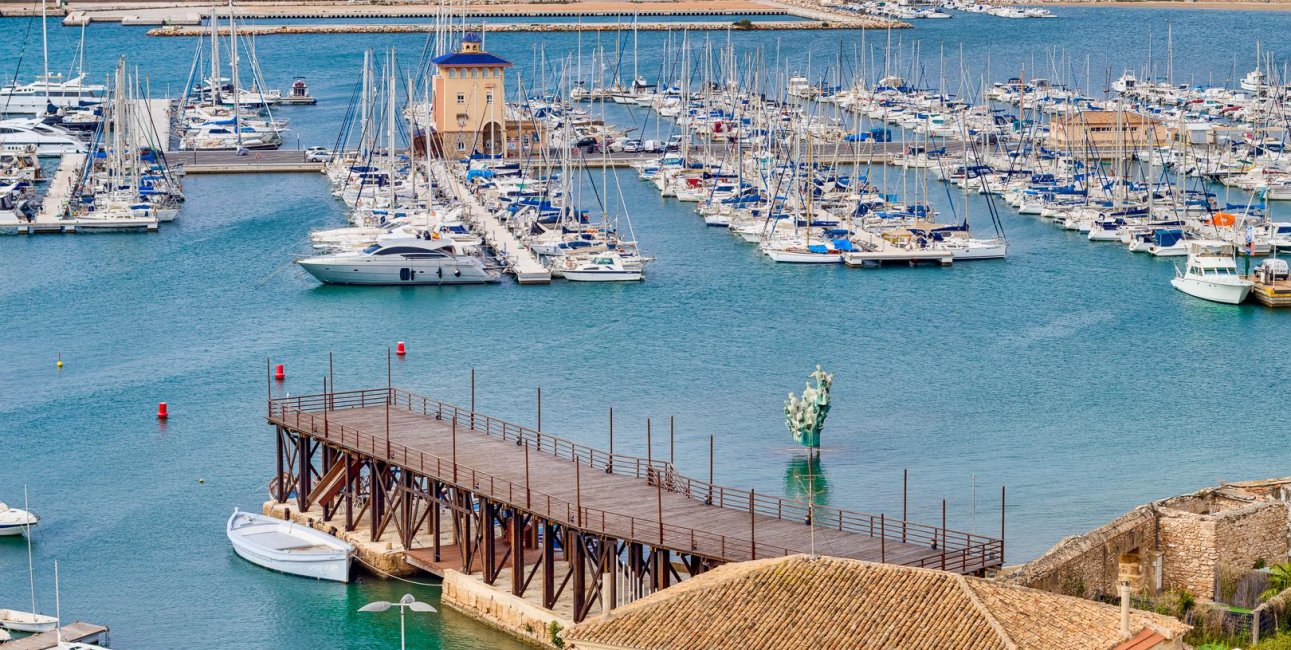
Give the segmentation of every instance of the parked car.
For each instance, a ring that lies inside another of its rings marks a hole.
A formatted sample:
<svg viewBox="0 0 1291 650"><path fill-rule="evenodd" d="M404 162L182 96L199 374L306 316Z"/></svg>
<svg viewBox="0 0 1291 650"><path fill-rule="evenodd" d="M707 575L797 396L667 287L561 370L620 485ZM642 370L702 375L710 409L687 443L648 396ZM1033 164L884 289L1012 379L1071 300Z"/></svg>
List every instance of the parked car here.
<svg viewBox="0 0 1291 650"><path fill-rule="evenodd" d="M624 142L621 147L621 151L625 153L638 153L644 150L641 140L632 139Z"/></svg>
<svg viewBox="0 0 1291 650"><path fill-rule="evenodd" d="M324 147L311 147L304 150L304 157L307 162L326 163L332 158L332 153Z"/></svg>

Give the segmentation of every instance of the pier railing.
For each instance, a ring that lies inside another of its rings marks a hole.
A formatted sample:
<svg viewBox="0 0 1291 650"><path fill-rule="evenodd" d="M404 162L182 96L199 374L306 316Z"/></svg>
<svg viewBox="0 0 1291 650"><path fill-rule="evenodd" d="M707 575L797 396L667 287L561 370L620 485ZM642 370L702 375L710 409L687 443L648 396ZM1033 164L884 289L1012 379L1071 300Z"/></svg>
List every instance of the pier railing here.
<svg viewBox="0 0 1291 650"><path fill-rule="evenodd" d="M777 556L803 552L738 536L723 535L583 506L420 450L411 449L368 432L328 422L326 411L387 405L450 422L454 420L469 432L482 433L599 471L645 479L650 485L718 507L815 526L819 530L835 530L865 535L880 541L881 560L886 562L886 541L923 547L941 552L906 564L966 573L1003 565L1004 540L896 519L721 486L680 474L670 462L611 453L399 389L384 388L270 399L268 420L423 474L579 528L632 541L680 549L724 560Z"/></svg>

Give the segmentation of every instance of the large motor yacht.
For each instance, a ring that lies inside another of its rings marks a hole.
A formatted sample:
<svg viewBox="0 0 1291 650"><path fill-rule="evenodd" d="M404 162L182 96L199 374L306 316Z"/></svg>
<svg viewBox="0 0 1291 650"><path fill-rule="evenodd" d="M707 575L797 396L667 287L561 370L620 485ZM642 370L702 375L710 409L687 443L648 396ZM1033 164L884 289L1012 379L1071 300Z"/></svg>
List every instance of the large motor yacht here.
<svg viewBox="0 0 1291 650"><path fill-rule="evenodd" d="M405 238L386 240L371 245L361 250L309 257L297 260L298 264L323 283L357 285L426 285L471 284L497 282L501 277L497 271L486 268L481 257L456 251L454 242L448 238L428 239Z"/></svg>

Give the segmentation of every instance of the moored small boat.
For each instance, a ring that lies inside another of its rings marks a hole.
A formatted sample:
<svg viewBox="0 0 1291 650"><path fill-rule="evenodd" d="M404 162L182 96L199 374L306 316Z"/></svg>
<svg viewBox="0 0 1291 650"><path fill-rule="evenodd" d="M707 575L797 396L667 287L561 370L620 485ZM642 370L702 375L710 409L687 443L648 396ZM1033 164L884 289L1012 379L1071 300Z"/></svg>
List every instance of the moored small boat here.
<svg viewBox="0 0 1291 650"><path fill-rule="evenodd" d="M235 510L227 522L226 533L238 555L257 565L281 572L324 580L348 582L354 547L348 543L319 531L287 521L247 512Z"/></svg>
<svg viewBox="0 0 1291 650"><path fill-rule="evenodd" d="M0 609L0 627L14 631L33 633L38 633L51 631L56 627L58 619L52 616L7 609Z"/></svg>

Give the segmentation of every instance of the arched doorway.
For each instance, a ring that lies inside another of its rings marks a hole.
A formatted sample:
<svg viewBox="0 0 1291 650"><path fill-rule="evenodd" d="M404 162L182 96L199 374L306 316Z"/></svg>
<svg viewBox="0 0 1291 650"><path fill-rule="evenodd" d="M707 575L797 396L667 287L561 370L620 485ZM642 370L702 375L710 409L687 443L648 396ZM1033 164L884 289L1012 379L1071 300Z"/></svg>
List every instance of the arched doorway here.
<svg viewBox="0 0 1291 650"><path fill-rule="evenodd" d="M502 126L496 122L490 122L484 126L481 132L481 152L487 155L500 155L504 153L505 147L505 132Z"/></svg>

